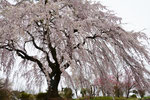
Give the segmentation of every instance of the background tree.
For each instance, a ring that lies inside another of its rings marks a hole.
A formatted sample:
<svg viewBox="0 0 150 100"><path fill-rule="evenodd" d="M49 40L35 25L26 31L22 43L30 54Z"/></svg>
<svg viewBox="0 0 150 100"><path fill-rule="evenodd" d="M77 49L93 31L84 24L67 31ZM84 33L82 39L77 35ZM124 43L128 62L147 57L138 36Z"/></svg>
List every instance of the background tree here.
<svg viewBox="0 0 150 100"><path fill-rule="evenodd" d="M137 95L138 93L140 97L143 98L146 93L146 89L142 88L138 85L136 85L136 88L135 86L137 93Z"/></svg>
<svg viewBox="0 0 150 100"><path fill-rule="evenodd" d="M119 69L118 67L115 74L114 72L112 77L110 77L111 79L110 80L112 81L110 81L114 86L114 94L116 97L120 97L123 96L123 91L122 86L123 88L122 80L121 80L123 77L122 71L120 70Z"/></svg>
<svg viewBox="0 0 150 100"><path fill-rule="evenodd" d="M138 90L138 92L141 98L143 98L145 94L145 90Z"/></svg>
<svg viewBox="0 0 150 100"><path fill-rule="evenodd" d="M98 97L100 93L101 92L103 96L110 96L110 92L111 92L113 88L115 86L112 86L112 88L110 88L111 91L107 91L107 86L106 82L108 82L104 80L106 79L97 78L99 79L95 79L94 84L97 88L97 92L96 90L97 93L96 93ZM111 81L110 77L109 78ZM111 82L110 80L109 82ZM112 84L111 83L111 85L112 85Z"/></svg>
<svg viewBox="0 0 150 100"><path fill-rule="evenodd" d="M124 64L131 70L136 81L141 86L148 87L149 85L147 79L145 79L144 75L149 75L149 71L145 67L144 62L149 62L149 56L147 51L139 40L141 38L147 39L144 33L134 32L128 32L121 28L121 18L117 17L109 10L104 6L99 3L92 3L86 0L51 0L27 1L21 0L13 5L5 0L0 0L0 32L1 66L5 69L11 71L14 67L17 57L23 58L22 59L20 68L19 72L23 74L27 79L30 84L32 79L36 85L46 79L48 87L48 97L58 97L58 85L60 81L61 74L67 72L65 71L69 66L72 70L81 69L80 73L83 73L85 79L89 79L91 76L96 77L101 77L102 79L106 79L107 91L112 86L107 79L108 73L116 73L117 63L120 62L120 68ZM6 66L9 65L10 67Z"/></svg>
<svg viewBox="0 0 150 100"><path fill-rule="evenodd" d="M131 90L135 88L136 86L136 81L135 81L131 71L132 70L126 69L125 76L124 74L123 87L124 88L123 91L124 91L127 98L129 97L130 92L133 92Z"/></svg>

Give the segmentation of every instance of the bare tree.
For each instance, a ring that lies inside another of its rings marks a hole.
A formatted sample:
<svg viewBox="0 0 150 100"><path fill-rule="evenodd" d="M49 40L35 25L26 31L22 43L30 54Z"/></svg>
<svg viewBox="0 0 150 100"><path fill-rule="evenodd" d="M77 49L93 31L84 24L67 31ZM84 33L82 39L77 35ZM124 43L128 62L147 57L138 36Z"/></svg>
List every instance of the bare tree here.
<svg viewBox="0 0 150 100"><path fill-rule="evenodd" d="M4 68L11 71L11 69L16 61L15 57L19 56L23 59L24 66L21 67L19 71L21 71L23 67L29 70L26 74L29 78L34 75L37 84L39 81L43 74L47 81L49 97L58 97L58 85L61 77L61 73L65 73L65 69L69 67L72 69L82 69L83 75L86 75L88 77L93 74L97 77L103 77L103 79L106 79L108 73L115 73L116 69L116 63L119 62L123 65L124 63L131 69L135 79L139 84L141 86L148 86L147 82L143 74L149 75L149 71L145 67L143 61L149 62L149 56L147 51L138 39L142 38L146 39L145 34L138 32L128 32L121 28L121 18L117 17L109 10L104 6L99 3L93 3L87 0L42 0L36 1L20 0L14 4L7 2L7 0L0 0L0 35L1 63ZM12 67L11 68L5 67L5 63L6 64ZM32 70L33 74L30 74L29 74ZM41 73L39 75L39 69ZM88 74L83 73L87 72ZM106 83L109 85L109 82ZM30 67L26 67L30 65Z"/></svg>

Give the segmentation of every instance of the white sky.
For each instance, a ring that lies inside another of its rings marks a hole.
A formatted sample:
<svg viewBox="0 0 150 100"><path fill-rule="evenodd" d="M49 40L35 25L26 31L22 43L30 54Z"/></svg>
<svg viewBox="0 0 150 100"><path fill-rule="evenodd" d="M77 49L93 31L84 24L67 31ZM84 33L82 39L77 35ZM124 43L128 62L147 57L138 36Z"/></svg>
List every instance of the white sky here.
<svg viewBox="0 0 150 100"><path fill-rule="evenodd" d="M150 0L96 0L94 1L99 1L110 10L113 10L117 15L118 16L122 18L122 22L127 24L125 26L125 27L127 30L131 30L140 31L144 29L146 30L142 31L146 33L150 36L150 8Z"/></svg>

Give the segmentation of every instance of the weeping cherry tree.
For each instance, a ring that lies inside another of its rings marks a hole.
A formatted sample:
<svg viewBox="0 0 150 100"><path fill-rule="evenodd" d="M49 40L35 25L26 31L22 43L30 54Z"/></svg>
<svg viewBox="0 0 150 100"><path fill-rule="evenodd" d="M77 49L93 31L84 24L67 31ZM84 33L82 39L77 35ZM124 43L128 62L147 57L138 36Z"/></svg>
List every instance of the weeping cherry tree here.
<svg viewBox="0 0 150 100"><path fill-rule="evenodd" d="M93 74L97 77L107 80L108 73L116 73L116 68L118 68L118 65L122 67L127 67L131 70L135 80L142 87L149 87L148 80L144 77L150 74L145 66L146 62L149 62L149 57L148 52L144 46L140 41L141 38L146 40L147 38L144 33L136 32L128 32L124 30L121 26L121 18L117 17L109 10L104 6L99 3L91 2L88 0L40 0L36 1L28 0L17 0L13 3L11 3L6 0L0 0L0 47L1 67L6 70L12 71L15 63L17 62L16 57L20 57L25 64L21 68L26 68L30 67L32 69L35 80L37 81L41 76L37 73L42 73L47 82L48 88L48 98L55 97L59 97L58 90L58 86L62 75L67 77L66 70L68 68L73 69L75 73L81 73L77 75L85 75L92 76ZM108 82L106 82L107 88L111 87ZM27 77L30 79L31 76ZM30 62L30 66L29 63L24 62Z"/></svg>

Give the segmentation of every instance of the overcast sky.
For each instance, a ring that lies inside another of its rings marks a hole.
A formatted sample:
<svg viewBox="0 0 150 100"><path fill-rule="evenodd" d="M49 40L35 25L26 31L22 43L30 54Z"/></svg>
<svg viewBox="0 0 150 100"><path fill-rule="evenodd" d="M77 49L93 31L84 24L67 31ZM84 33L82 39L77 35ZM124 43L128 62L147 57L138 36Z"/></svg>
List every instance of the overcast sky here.
<svg viewBox="0 0 150 100"><path fill-rule="evenodd" d="M126 29L131 30L140 31L144 29L145 29L144 32L148 34L150 37L150 0L96 0L94 1L99 1L104 5L108 7L109 9L114 11L117 15L117 16L122 17L122 22L124 23L128 23L125 25Z"/></svg>

